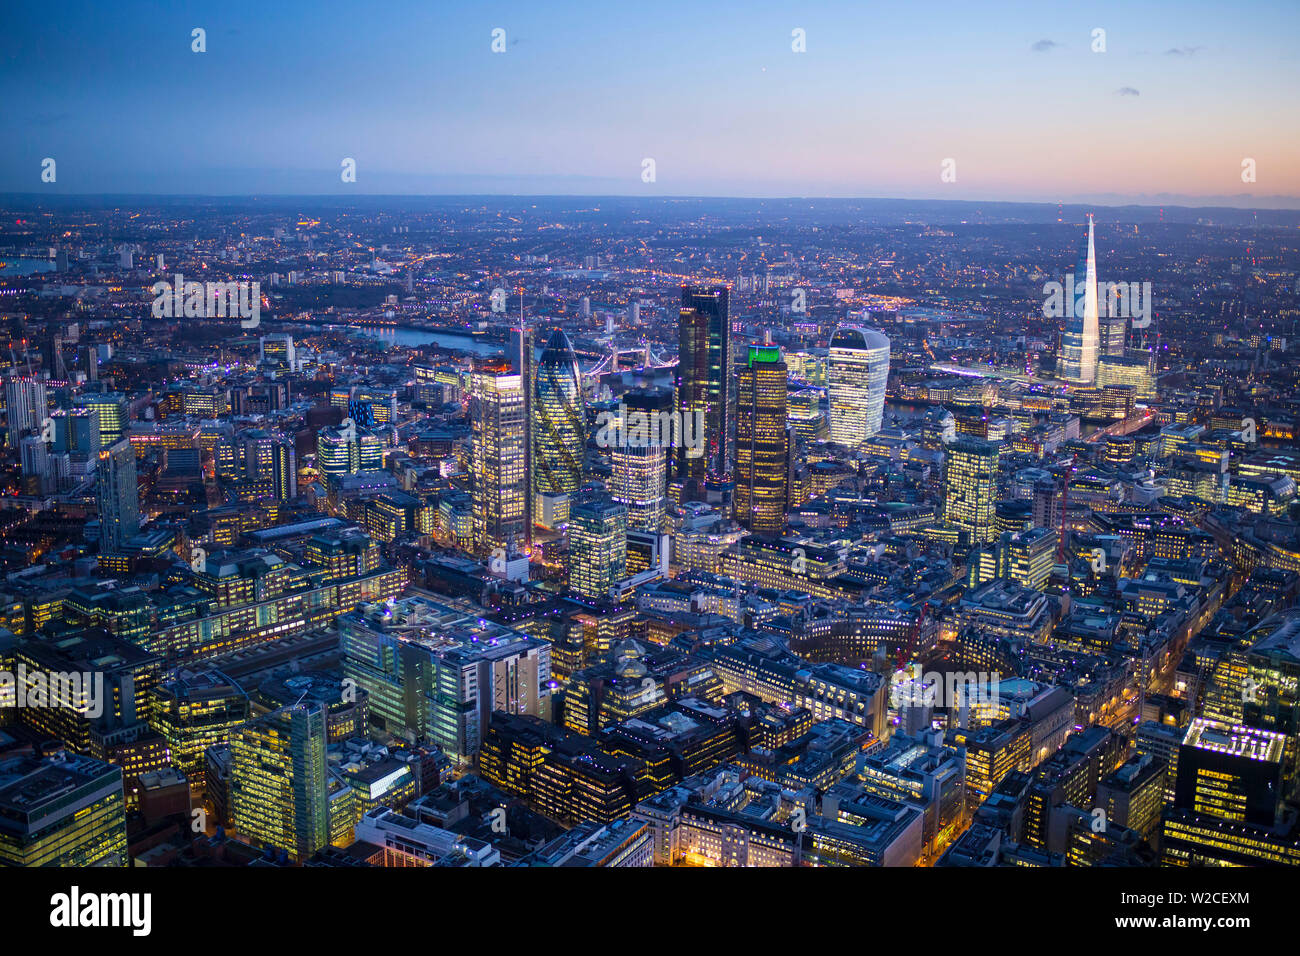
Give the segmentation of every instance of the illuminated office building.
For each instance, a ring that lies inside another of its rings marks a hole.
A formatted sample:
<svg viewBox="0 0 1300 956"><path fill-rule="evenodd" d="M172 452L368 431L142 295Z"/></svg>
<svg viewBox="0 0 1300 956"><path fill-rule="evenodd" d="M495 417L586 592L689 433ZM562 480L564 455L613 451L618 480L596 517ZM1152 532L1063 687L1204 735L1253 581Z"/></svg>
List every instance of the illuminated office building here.
<svg viewBox="0 0 1300 956"><path fill-rule="evenodd" d="M528 537L527 519L526 402L523 376L506 360L496 358L474 360L471 389L472 457L474 536L477 550L483 555L524 545Z"/></svg>
<svg viewBox="0 0 1300 956"><path fill-rule="evenodd" d="M122 769L99 760L60 751L44 758L25 755L0 758L0 866L45 867L128 866L126 820Z"/></svg>
<svg viewBox="0 0 1300 956"><path fill-rule="evenodd" d="M951 443L945 448L943 518L944 524L966 534L971 544L990 542L996 538L995 511L996 507L999 448L997 444L977 439L966 439Z"/></svg>
<svg viewBox="0 0 1300 956"><path fill-rule="evenodd" d="M685 444L676 450L676 479L690 486L688 500L695 498L706 477L727 475L731 458L732 419L735 399L728 290L722 287L704 288L683 286L682 292L679 332L679 361L676 378L677 399L684 431L689 423L703 421L702 456L691 456ZM697 443L702 436L693 435Z"/></svg>
<svg viewBox="0 0 1300 956"><path fill-rule="evenodd" d="M854 325L840 325L830 340L828 359L828 389L830 412L830 440L853 447L875 435L881 428L890 360L890 342L881 332Z"/></svg>
<svg viewBox="0 0 1300 956"><path fill-rule="evenodd" d="M734 515L736 522L759 535L780 535L784 529L787 494L787 369L776 347L750 346L747 364L738 371L738 392L736 422L736 453Z"/></svg>
<svg viewBox="0 0 1300 956"><path fill-rule="evenodd" d="M1025 588L1043 590L1049 581L1054 566L1058 540L1058 532L1047 528L1032 528L1028 530L1013 532L1004 532L1000 535L997 554L997 576L1011 579Z"/></svg>
<svg viewBox="0 0 1300 956"><path fill-rule="evenodd" d="M280 333L273 333L259 338L259 359L261 363L267 363L293 371L297 369L294 341L292 335Z"/></svg>
<svg viewBox="0 0 1300 956"><path fill-rule="evenodd" d="M253 720L233 734L231 742L232 761L229 797L233 824L241 836L258 846L285 851L290 859L300 863L330 843L326 725L325 709L315 702L286 707Z"/></svg>
<svg viewBox="0 0 1300 956"><path fill-rule="evenodd" d="M1197 717L1191 722L1180 748L1173 807L1165 812L1161 840L1162 863L1173 866L1276 865L1300 865L1300 839L1294 811L1286 810L1283 800L1286 738L1284 734Z"/></svg>
<svg viewBox="0 0 1300 956"><path fill-rule="evenodd" d="M107 446L121 438L125 433L127 421L127 405L125 396L117 393L89 393L75 397L72 404L79 408L94 409L98 416L101 446Z"/></svg>
<svg viewBox="0 0 1300 956"><path fill-rule="evenodd" d="M338 619L345 676L366 692L371 721L386 732L409 741L434 743L452 760L462 763L472 760L479 749L492 712L549 716L552 644L479 617L476 611L412 596L392 603L367 605Z"/></svg>
<svg viewBox="0 0 1300 956"><path fill-rule="evenodd" d="M1079 267L1075 275L1073 288L1067 287L1064 299L1065 323L1062 338L1058 377L1068 382L1091 385L1096 381L1100 342L1099 311L1093 221L1090 214L1086 241L1081 251Z"/></svg>
<svg viewBox="0 0 1300 956"><path fill-rule="evenodd" d="M129 440L121 439L100 451L97 472L97 503L100 521L100 552L106 554L117 553L126 542L137 534L140 528L139 496L137 482L136 457Z"/></svg>
<svg viewBox="0 0 1300 956"><path fill-rule="evenodd" d="M243 447L244 479L248 482L264 488L269 496L282 501L291 500L297 496L296 456L292 444L261 429L243 432L239 437ZM366 441L366 436L359 434L357 444L359 470L377 470L360 468L363 453L369 459L367 463L372 463L377 449L379 456L379 467L382 467L382 445L377 448L378 440L369 436L374 441Z"/></svg>
<svg viewBox="0 0 1300 956"><path fill-rule="evenodd" d="M1131 349L1119 354L1105 354L1098 360L1096 385L1101 388L1114 385L1125 385L1133 387L1135 398L1139 401L1146 401L1156 398L1155 377L1153 367L1153 353L1143 350Z"/></svg>
<svg viewBox="0 0 1300 956"><path fill-rule="evenodd" d="M164 737L171 749L173 765L182 771L196 790L202 790L205 785L205 766L204 753L208 747L228 744L233 733L247 721L250 715L249 696L238 683L215 670L193 672L186 670L153 689L154 706L151 724Z"/></svg>
<svg viewBox="0 0 1300 956"><path fill-rule="evenodd" d="M535 495L574 495L582 485L586 436L586 424L581 380L576 359L568 338L562 330L556 329L552 334L536 367L532 408L532 469Z"/></svg>
<svg viewBox="0 0 1300 956"><path fill-rule="evenodd" d="M354 474L361 471L377 471L383 469L383 442L379 436L354 424L348 432L342 427L329 427L321 429L317 436L317 470L324 475L341 475ZM278 466L270 459L268 451L268 459L265 463L272 474L284 467L284 461Z"/></svg>
<svg viewBox="0 0 1300 956"><path fill-rule="evenodd" d="M801 388L788 394L788 421L794 428L799 438L809 441L826 437L826 417L821 409L821 401L825 394L823 390L812 388Z"/></svg>
<svg viewBox="0 0 1300 956"><path fill-rule="evenodd" d="M590 494L576 501L571 508L569 526L569 588L576 594L594 600L604 599L613 585L625 576L627 539L627 508L606 495Z"/></svg>
<svg viewBox="0 0 1300 956"><path fill-rule="evenodd" d="M656 534L660 532L667 506L667 463L671 438L663 429L648 428L645 441L624 441L611 448L611 476L609 488L612 498L627 508L627 530ZM648 416L641 421L665 421L672 411L672 395L668 389L632 389L622 397L627 413Z"/></svg>

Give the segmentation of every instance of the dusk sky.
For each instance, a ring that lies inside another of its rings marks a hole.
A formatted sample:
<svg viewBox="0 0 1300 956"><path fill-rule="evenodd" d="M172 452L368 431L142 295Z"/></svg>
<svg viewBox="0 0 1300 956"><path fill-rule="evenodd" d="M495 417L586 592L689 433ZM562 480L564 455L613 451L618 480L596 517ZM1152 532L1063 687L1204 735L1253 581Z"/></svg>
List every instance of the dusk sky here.
<svg viewBox="0 0 1300 956"><path fill-rule="evenodd" d="M0 191L73 193L469 193L895 197L1057 201L1221 203L1300 206L1300 138L1295 105L1300 82L1300 2L1151 2L1134 11L1127 2L1059 3L677 2L508 3L146 2L10 4L0 36ZM356 158L357 182L340 182L342 158ZM206 29L207 53L190 52L193 27ZM40 182L44 157L57 161L57 183ZM507 53L491 52L492 29L506 30ZM955 159L957 182L940 182L941 161ZM1256 160L1257 183L1242 183L1242 160ZM793 29L806 30L806 53L791 52ZM1106 53L1092 53L1092 30L1106 30ZM656 182L641 182L644 158L655 159Z"/></svg>

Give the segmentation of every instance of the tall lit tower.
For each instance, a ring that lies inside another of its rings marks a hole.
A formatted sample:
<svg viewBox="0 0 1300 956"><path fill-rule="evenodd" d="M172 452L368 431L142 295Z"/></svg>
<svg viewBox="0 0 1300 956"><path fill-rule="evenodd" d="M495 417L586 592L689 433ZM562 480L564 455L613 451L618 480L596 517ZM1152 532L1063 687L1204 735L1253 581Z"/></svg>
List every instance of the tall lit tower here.
<svg viewBox="0 0 1300 956"><path fill-rule="evenodd" d="M47 412L47 393L45 383L29 375L12 375L5 378L5 391L9 442L11 446L17 446L21 437L28 432L40 431Z"/></svg>
<svg viewBox="0 0 1300 956"><path fill-rule="evenodd" d="M100 521L100 550L102 554L118 553L123 544L139 532L140 516L135 452L128 439L123 438L100 451L97 471L97 503Z"/></svg>
<svg viewBox="0 0 1300 956"><path fill-rule="evenodd" d="M644 438L633 436L617 445L611 451L611 476L609 487L612 498L627 508L627 525L629 530L656 534L660 533L667 502L666 492L667 456L671 438L671 429L650 427L651 422L671 421L672 395L667 388L630 389L623 397L623 404L629 413L644 416L641 420L646 426Z"/></svg>
<svg viewBox="0 0 1300 956"><path fill-rule="evenodd" d="M472 371L471 388L473 515L475 547L482 554L490 554L499 549L509 551L512 545L522 546L526 540L527 473L526 468L526 412L524 378L509 361L497 357L475 360Z"/></svg>
<svg viewBox="0 0 1300 956"><path fill-rule="evenodd" d="M531 466L535 495L574 495L582 485L586 429L582 388L577 362L568 338L562 330L556 329L551 335L536 367L531 414L532 451Z"/></svg>
<svg viewBox="0 0 1300 956"><path fill-rule="evenodd" d="M943 488L943 524L965 533L972 545L993 541L998 533L994 520L996 507L999 447L996 443L977 439L965 439L948 444L945 449Z"/></svg>
<svg viewBox="0 0 1300 956"><path fill-rule="evenodd" d="M582 497L571 508L569 526L569 587L574 593L593 600L603 599L611 587L625 576L627 545L627 509L606 494L594 493Z"/></svg>
<svg viewBox="0 0 1300 956"><path fill-rule="evenodd" d="M1095 257L1093 217L1089 215L1088 232L1085 245L1081 252L1079 267L1072 290L1068 286L1065 298L1066 324L1062 336L1059 379L1078 384L1090 384L1095 383L1100 342L1099 313Z"/></svg>
<svg viewBox="0 0 1300 956"><path fill-rule="evenodd" d="M828 382L830 437L833 442L854 446L876 434L881 428L890 360L890 346L888 338L878 331L847 324L838 327L832 336L828 352Z"/></svg>
<svg viewBox="0 0 1300 956"><path fill-rule="evenodd" d="M736 462L734 504L734 519L757 535L778 536L784 531L787 500L787 367L777 347L750 345L747 363L738 373L738 394L736 424Z"/></svg>
<svg viewBox="0 0 1300 956"><path fill-rule="evenodd" d="M729 314L729 291L724 287L703 288L683 286L679 331L679 361L676 378L677 399L683 422L683 430L693 427L692 423L703 420L703 456L692 457L684 443L677 451L676 475L679 481L694 487L686 494L692 498L707 476L723 476L729 472L730 447L735 390L733 382Z"/></svg>

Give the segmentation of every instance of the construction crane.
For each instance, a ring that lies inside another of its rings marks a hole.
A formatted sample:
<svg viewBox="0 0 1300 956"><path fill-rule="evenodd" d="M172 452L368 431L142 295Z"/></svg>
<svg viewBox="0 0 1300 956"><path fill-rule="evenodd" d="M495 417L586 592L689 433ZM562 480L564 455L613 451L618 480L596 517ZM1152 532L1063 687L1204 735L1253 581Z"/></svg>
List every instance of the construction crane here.
<svg viewBox="0 0 1300 956"><path fill-rule="evenodd" d="M1064 559L1067 525L1067 518L1070 482L1076 470L1078 456L1077 452L1072 455L1071 462L1066 474L1060 505L1060 528L1056 560L1058 564L1064 563ZM1069 576L1067 568L1067 581Z"/></svg>

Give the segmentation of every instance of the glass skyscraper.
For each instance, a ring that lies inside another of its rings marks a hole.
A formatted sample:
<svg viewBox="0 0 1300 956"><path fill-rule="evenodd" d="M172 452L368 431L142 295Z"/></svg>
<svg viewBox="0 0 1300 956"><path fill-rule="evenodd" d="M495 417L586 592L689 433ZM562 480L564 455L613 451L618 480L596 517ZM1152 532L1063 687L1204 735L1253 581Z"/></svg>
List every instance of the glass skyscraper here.
<svg viewBox="0 0 1300 956"><path fill-rule="evenodd" d="M1060 358L1059 379L1078 384L1091 384L1095 382L1100 344L1099 313L1095 257L1093 218L1090 214L1087 234L1073 286L1067 283L1064 301L1066 316Z"/></svg>
<svg viewBox="0 0 1300 956"><path fill-rule="evenodd" d="M540 495L573 495L581 488L586 432L584 402L578 366L568 336L557 328L551 335L536 367L532 408L532 464L534 492Z"/></svg>
<svg viewBox="0 0 1300 956"><path fill-rule="evenodd" d="M706 288L683 287L679 331L679 361L676 379L678 407L681 413L683 431L694 428L693 422L703 421L703 456L693 456L684 444L676 450L676 474L679 481L697 487L709 476L725 476L729 470L732 420L735 397L729 317L729 291L723 287ZM694 490L687 492L688 497L694 497Z"/></svg>
<svg viewBox="0 0 1300 956"><path fill-rule="evenodd" d="M569 532L569 588L576 594L594 600L604 599L610 588L625 576L627 540L627 509L607 495L597 493L584 496L570 510Z"/></svg>
<svg viewBox="0 0 1300 956"><path fill-rule="evenodd" d="M828 385L831 441L854 446L875 435L881 427L889 371L890 347L888 338L880 332L855 325L844 324L838 327L831 338L828 357Z"/></svg>
<svg viewBox="0 0 1300 956"><path fill-rule="evenodd" d="M750 346L747 364L738 371L738 394L736 424L736 464L734 502L734 517L737 522L756 534L775 536L784 532L787 498L787 368L777 347Z"/></svg>
<svg viewBox="0 0 1300 956"><path fill-rule="evenodd" d="M660 532L666 510L666 482L668 445L672 435L662 427L656 429L647 426L647 441L625 441L612 448L610 490L613 498L627 509L627 525L629 530L656 534ZM644 415L642 422L671 420L664 417L672 414L672 396L668 389L632 389L624 395L623 404L630 414Z"/></svg>
<svg viewBox="0 0 1300 956"><path fill-rule="evenodd" d="M489 554L499 549L508 551L512 545L521 546L526 542L526 501L528 485L526 453L526 409L524 379L510 362L499 358L476 360L473 367L471 400L472 442L473 510L475 544L480 553Z"/></svg>

